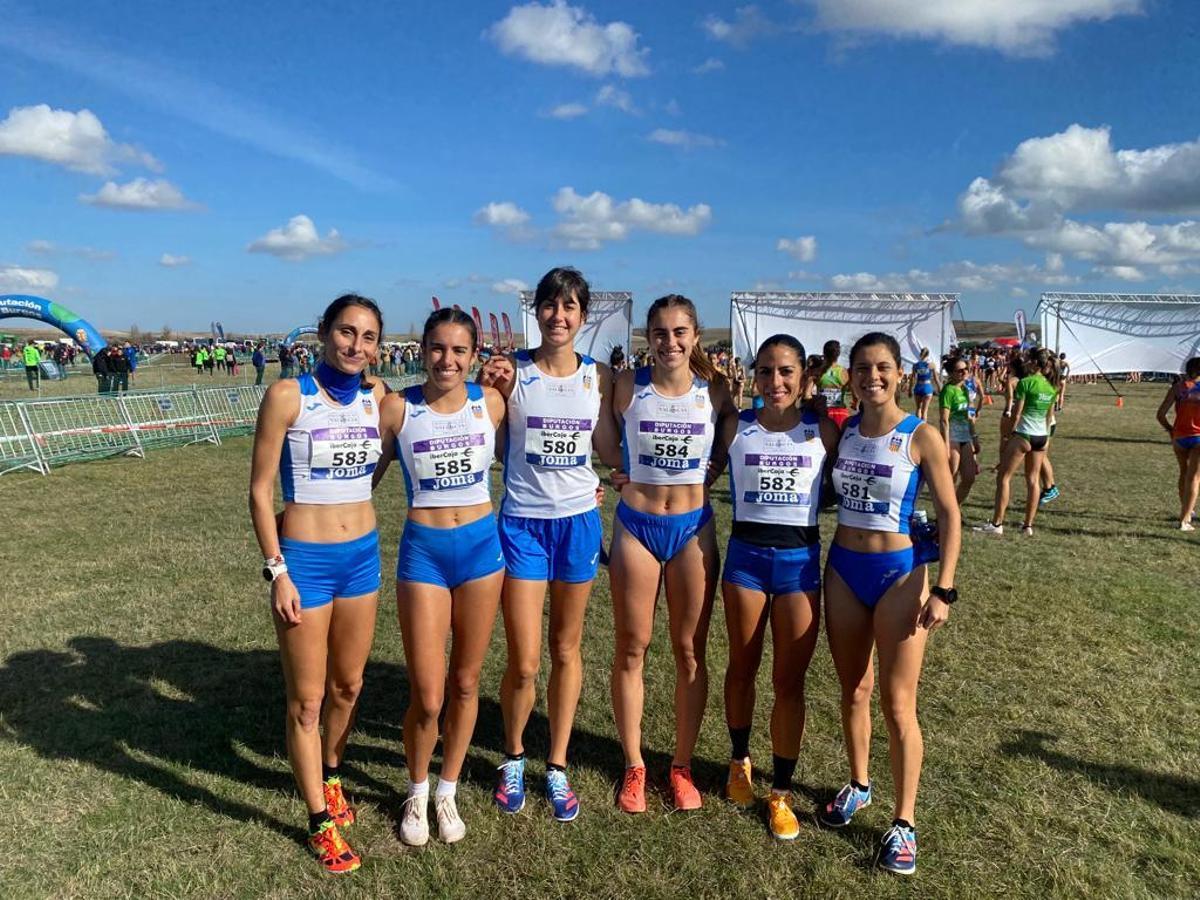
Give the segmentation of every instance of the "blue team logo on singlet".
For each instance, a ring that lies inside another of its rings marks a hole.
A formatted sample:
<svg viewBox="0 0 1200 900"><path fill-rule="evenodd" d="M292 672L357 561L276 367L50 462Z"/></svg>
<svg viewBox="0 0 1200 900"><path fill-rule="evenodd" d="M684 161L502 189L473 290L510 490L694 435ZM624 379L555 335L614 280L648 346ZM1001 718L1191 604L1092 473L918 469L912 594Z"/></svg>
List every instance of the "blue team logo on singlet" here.
<svg viewBox="0 0 1200 900"><path fill-rule="evenodd" d="M636 394L636 399L645 399L651 396L653 392L651 390L647 390L641 393Z"/></svg>
<svg viewBox="0 0 1200 900"><path fill-rule="evenodd" d="M520 379L521 385L526 386L531 384L536 381L540 380L540 376L535 374L527 378Z"/></svg>
<svg viewBox="0 0 1200 900"><path fill-rule="evenodd" d="M414 419L424 414L427 411L423 409L414 409L409 414L410 418Z"/></svg>
<svg viewBox="0 0 1200 900"><path fill-rule="evenodd" d="M306 411L313 411L319 408L322 404L318 401L313 403L307 404L305 407Z"/></svg>

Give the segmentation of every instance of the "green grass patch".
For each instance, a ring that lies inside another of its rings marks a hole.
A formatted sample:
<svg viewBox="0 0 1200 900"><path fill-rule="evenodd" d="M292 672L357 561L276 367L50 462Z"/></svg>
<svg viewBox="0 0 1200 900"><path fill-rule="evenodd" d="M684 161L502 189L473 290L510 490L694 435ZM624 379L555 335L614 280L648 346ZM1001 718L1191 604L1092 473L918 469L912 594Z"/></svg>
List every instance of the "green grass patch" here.
<svg viewBox="0 0 1200 900"><path fill-rule="evenodd" d="M494 810L489 796L503 741L497 696L505 645L498 625L484 672L480 720L459 794L468 839L452 847L403 848L396 833L405 780L400 720L407 693L403 655L387 578L359 721L343 770L361 819L348 834L365 859L362 871L342 880L323 876L301 845L304 816L282 752L283 688L246 507L250 438L168 451L0 478L0 504L7 513L0 649L0 790L15 847L0 858L0 897L592 896L597 897L995 896L1194 896L1200 877L1200 637L1196 619L1198 538L1174 531L1176 463L1152 416L1162 387L1131 387L1120 411L1105 387L1075 387L1052 452L1064 496L1039 514L1036 538L966 536L959 581L964 599L930 645L920 695L927 759L919 799L920 871L907 881L871 873L873 844L888 825L891 797L883 721L877 717L872 759L878 800L843 833L817 829L810 810L843 783L846 773L832 667L823 641L810 672L808 729L796 779L803 835L790 846L772 842L759 811L737 812L718 799L728 752L720 689L727 653L719 603L709 650L710 701L695 765L706 807L694 815L668 812L664 780L671 747L673 665L661 616L647 671L646 741L651 775L650 814L636 819L618 814L610 799L622 762L608 703L611 620L607 574L596 582L585 634L585 681L572 752L572 777L583 811L569 827L555 824L537 793L549 729L539 708L527 734L533 795L525 812L512 819ZM404 512L398 475L377 496L386 574L392 570ZM752 743L759 794L769 787L768 680L763 677ZM968 522L983 522L991 504L991 480L984 472L966 509ZM721 540L729 531L729 507L716 503ZM995 438L988 437L984 466L995 462ZM995 434L994 406L980 429ZM826 542L835 523L822 516Z"/></svg>

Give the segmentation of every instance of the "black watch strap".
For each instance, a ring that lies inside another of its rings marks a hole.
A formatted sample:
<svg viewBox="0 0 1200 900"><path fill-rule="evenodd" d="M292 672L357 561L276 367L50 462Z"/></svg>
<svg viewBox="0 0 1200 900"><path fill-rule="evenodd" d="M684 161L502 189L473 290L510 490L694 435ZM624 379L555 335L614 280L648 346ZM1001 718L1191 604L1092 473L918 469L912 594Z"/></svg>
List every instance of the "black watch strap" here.
<svg viewBox="0 0 1200 900"><path fill-rule="evenodd" d="M947 589L939 586L935 586L930 589L930 594L939 598L949 605L951 605L957 601L958 595L956 588L952 587Z"/></svg>

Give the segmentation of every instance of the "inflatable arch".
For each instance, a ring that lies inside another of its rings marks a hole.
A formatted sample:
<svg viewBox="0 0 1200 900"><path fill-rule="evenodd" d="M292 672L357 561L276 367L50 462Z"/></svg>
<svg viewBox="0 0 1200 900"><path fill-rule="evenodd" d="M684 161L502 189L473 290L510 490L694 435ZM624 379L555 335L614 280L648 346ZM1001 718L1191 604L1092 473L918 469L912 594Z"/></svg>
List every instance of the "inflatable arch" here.
<svg viewBox="0 0 1200 900"><path fill-rule="evenodd" d="M285 346L291 346L301 335L318 334L318 327L311 325L304 325L295 328L285 336L280 343Z"/></svg>
<svg viewBox="0 0 1200 900"><path fill-rule="evenodd" d="M52 301L35 296L15 294L2 294L0 298L0 319L11 318L26 318L38 320L58 328L82 347L84 351L89 357L107 346L107 342L95 327L72 311Z"/></svg>

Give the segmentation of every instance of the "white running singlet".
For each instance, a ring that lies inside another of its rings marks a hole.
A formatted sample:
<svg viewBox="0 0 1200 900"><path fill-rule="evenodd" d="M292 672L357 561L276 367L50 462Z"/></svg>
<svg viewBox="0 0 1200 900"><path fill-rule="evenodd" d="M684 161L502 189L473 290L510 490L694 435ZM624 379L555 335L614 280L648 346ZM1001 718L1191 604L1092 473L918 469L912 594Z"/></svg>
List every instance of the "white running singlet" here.
<svg viewBox="0 0 1200 900"><path fill-rule="evenodd" d="M426 402L420 384L404 390L406 406L403 423L396 438L397 455L403 471L410 508L469 506L490 501L490 466L495 446L495 429L490 418L482 389L478 384L467 383L467 402L455 413L441 414L433 411Z"/></svg>
<svg viewBox="0 0 1200 900"><path fill-rule="evenodd" d="M599 480L592 466L592 439L600 413L600 389L596 364L592 358L582 355L576 373L562 378L547 375L536 366L530 353L523 350L516 354L515 384L508 401L508 428L504 467L505 496L501 511L508 515L544 519L573 516L596 508L595 493Z"/></svg>
<svg viewBox="0 0 1200 900"><path fill-rule="evenodd" d="M311 374L305 373L298 377L300 392L300 412L296 420L287 430L281 452L280 477L285 501L307 504L336 504L371 500L371 480L382 449L379 431L379 411L371 390L362 390L350 404L343 406L332 404L321 396L318 384Z"/></svg>
<svg viewBox="0 0 1200 900"><path fill-rule="evenodd" d="M646 484L702 484L705 480L714 437L717 412L712 403L708 383L694 376L691 389L679 398L660 395L650 381L651 367L636 369L633 400L623 414L622 450L625 469L632 482Z"/></svg>
<svg viewBox="0 0 1200 900"><path fill-rule="evenodd" d="M815 414L805 412L797 426L786 432L771 431L761 426L753 409L740 413L738 429L729 449L729 461L734 520L795 526L817 526L818 520L821 480L826 453L820 434L819 419Z"/></svg>
<svg viewBox="0 0 1200 900"><path fill-rule="evenodd" d="M908 415L891 431L877 438L860 435L861 413L848 420L843 431L832 475L839 501L838 524L867 530L910 534L910 520L922 481L920 467L913 462L910 451L913 435L922 421L918 416Z"/></svg>

